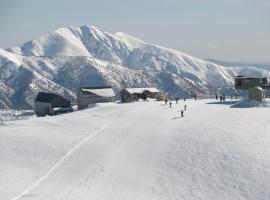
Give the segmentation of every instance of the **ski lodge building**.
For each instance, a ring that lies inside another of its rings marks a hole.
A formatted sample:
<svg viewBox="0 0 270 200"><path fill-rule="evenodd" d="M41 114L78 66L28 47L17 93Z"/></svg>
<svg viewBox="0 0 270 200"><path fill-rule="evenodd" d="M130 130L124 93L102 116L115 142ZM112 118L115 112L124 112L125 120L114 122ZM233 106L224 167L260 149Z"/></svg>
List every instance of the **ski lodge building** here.
<svg viewBox="0 0 270 200"><path fill-rule="evenodd" d="M85 109L86 107L87 109L89 104L99 103L108 102L113 102L115 99L115 94L112 88L113 87L107 86L104 87L82 87L78 90L77 94L77 98L78 110Z"/></svg>
<svg viewBox="0 0 270 200"><path fill-rule="evenodd" d="M72 111L71 102L68 100L55 93L39 92L37 96L34 101L34 109L37 116L53 115L66 112Z"/></svg>
<svg viewBox="0 0 270 200"><path fill-rule="evenodd" d="M122 89L120 93L121 93L121 100L122 102L126 102L137 101L139 99L156 98L160 95L160 91L156 88L125 88L123 89Z"/></svg>
<svg viewBox="0 0 270 200"><path fill-rule="evenodd" d="M263 101L263 100L265 97L265 89L269 89L269 85L267 83L267 78L263 77L263 78L258 77L258 78L253 77L237 76L235 78L235 89L240 90L244 90L248 91L248 99L252 100Z"/></svg>

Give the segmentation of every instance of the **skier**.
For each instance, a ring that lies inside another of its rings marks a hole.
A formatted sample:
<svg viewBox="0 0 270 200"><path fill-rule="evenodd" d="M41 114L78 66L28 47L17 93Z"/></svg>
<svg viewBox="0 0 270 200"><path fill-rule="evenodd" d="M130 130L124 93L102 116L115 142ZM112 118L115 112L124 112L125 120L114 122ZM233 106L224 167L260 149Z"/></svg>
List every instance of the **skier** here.
<svg viewBox="0 0 270 200"><path fill-rule="evenodd" d="M168 101L166 97L165 99L165 105L167 105L167 101Z"/></svg>
<svg viewBox="0 0 270 200"><path fill-rule="evenodd" d="M197 96L198 95L194 94L194 99L197 100Z"/></svg>
<svg viewBox="0 0 270 200"><path fill-rule="evenodd" d="M185 111L181 110L181 117L184 117L184 112Z"/></svg>
<svg viewBox="0 0 270 200"><path fill-rule="evenodd" d="M184 110L186 111L187 107L186 103L184 106Z"/></svg>
<svg viewBox="0 0 270 200"><path fill-rule="evenodd" d="M218 95L216 93L216 100L218 100Z"/></svg>
<svg viewBox="0 0 270 200"><path fill-rule="evenodd" d="M170 108L172 108L172 102L168 103L170 104Z"/></svg>
<svg viewBox="0 0 270 200"><path fill-rule="evenodd" d="M176 98L176 104L178 104L178 98Z"/></svg>

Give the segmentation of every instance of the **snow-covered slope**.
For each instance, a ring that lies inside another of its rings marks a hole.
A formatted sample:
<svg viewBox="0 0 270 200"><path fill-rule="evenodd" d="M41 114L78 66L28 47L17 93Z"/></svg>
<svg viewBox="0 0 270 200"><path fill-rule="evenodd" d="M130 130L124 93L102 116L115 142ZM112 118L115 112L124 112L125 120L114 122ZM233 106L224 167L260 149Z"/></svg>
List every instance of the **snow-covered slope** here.
<svg viewBox="0 0 270 200"><path fill-rule="evenodd" d="M230 62L222 60L212 59L204 59L207 61L214 63L218 65L230 67L252 67L264 69L269 70L270 66L270 62Z"/></svg>
<svg viewBox="0 0 270 200"><path fill-rule="evenodd" d="M270 71L250 67L248 68L223 67L219 65L193 57L178 51L148 43L123 33L110 34L93 26L84 26L80 27L74 27L60 28L45 35L26 43L19 47L15 47L5 50L0 50L0 84L5 90L16 91L16 96L12 95L12 98L5 93L0 96L0 107L26 108L30 108L34 97L39 90L47 90L59 93L72 100L77 89L81 86L93 86L111 84L117 92L124 86L136 87L153 86L160 88L166 94L173 97L187 95L193 93L206 94L220 89L224 87L233 85L233 77L239 74L243 74L257 76L266 76L270 77Z"/></svg>
<svg viewBox="0 0 270 200"><path fill-rule="evenodd" d="M130 68L146 70L164 70L175 74L179 76L185 77L194 81L205 83L209 83L212 85L219 85L230 84L232 83L230 74L226 70L219 66L209 62L192 57L180 52L156 45L146 43L138 39L123 33L117 33L113 35L99 29L93 26L84 26L80 27L76 27L60 28L52 32L24 44L20 47L15 47L7 50L26 56L32 55L39 56L49 56L53 57L58 56L91 56L101 60L117 63ZM211 78L218 75L219 79Z"/></svg>
<svg viewBox="0 0 270 200"><path fill-rule="evenodd" d="M38 91L42 90L51 91L56 91L58 93L70 98L74 98L74 93L71 91L56 83L50 79L38 73L35 69L31 69L29 66L24 63L24 57L15 55L7 52L4 50L0 49L0 90L0 107L3 108L18 108L16 109L28 108L28 109L32 107L33 101Z"/></svg>
<svg viewBox="0 0 270 200"><path fill-rule="evenodd" d="M18 200L87 200L91 199L100 200L147 200L151 199L160 200L182 199L193 200L270 200L270 143L269 108L234 108L230 106L233 102L217 102L213 100L189 100L185 102L180 101L171 108L160 102L142 102L126 104L103 104L93 108L68 114L53 117L35 118L25 121L10 122L0 128L0 190L0 199L11 200L14 196ZM178 111L183 108L187 103L187 110L183 119ZM256 118L250 120L250 116L261 116Z"/></svg>

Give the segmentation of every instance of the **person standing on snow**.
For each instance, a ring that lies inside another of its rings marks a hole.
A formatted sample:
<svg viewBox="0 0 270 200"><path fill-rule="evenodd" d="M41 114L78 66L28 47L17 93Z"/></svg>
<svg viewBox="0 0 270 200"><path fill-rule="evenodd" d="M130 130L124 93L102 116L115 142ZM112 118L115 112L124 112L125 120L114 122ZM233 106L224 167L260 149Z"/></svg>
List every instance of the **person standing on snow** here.
<svg viewBox="0 0 270 200"><path fill-rule="evenodd" d="M185 111L181 110L181 117L184 117L184 112Z"/></svg>
<svg viewBox="0 0 270 200"><path fill-rule="evenodd" d="M166 97L165 99L165 105L167 105L167 101L168 101Z"/></svg>
<svg viewBox="0 0 270 200"><path fill-rule="evenodd" d="M186 111L187 107L186 103L184 106L184 110Z"/></svg>
<svg viewBox="0 0 270 200"><path fill-rule="evenodd" d="M176 98L176 104L178 104L178 98Z"/></svg>
<svg viewBox="0 0 270 200"><path fill-rule="evenodd" d="M170 108L172 108L172 102L168 103L170 104Z"/></svg>

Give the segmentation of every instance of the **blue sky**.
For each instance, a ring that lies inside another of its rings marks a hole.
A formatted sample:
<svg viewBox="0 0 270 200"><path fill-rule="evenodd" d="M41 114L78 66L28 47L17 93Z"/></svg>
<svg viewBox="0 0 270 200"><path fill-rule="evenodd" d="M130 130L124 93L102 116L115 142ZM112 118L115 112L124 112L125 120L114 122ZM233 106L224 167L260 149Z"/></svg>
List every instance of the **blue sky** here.
<svg viewBox="0 0 270 200"><path fill-rule="evenodd" d="M173 48L197 57L204 58L214 58L232 61L270 61L270 0L160 0L58 0L0 0L0 47L5 48L18 45L57 28L73 25L95 25L102 29L112 33L120 31L139 38L148 42L154 43Z"/></svg>

